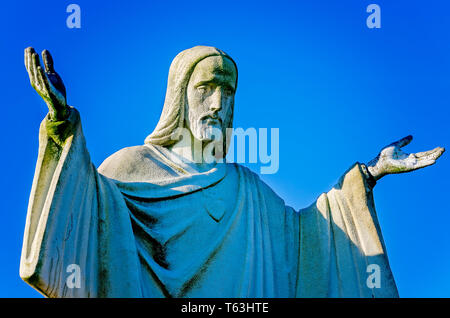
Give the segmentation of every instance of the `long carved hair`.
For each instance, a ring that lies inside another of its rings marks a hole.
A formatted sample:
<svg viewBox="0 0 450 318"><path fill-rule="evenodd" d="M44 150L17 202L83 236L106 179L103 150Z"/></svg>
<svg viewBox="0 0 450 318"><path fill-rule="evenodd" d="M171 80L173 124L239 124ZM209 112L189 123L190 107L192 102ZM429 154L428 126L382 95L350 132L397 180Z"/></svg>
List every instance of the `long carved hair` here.
<svg viewBox="0 0 450 318"><path fill-rule="evenodd" d="M236 88L237 86L237 68L236 64L232 58L224 52L216 48L207 46L195 46L195 47L182 51L175 57L170 66L168 80L167 89L164 104L161 116L157 125L153 132L145 139L145 143L149 143L162 146L169 146L175 143L179 137L177 128L184 128L185 111L186 101L187 103L186 92L190 77L196 65L202 60L211 56L220 56L228 58L234 63L236 70ZM233 120L231 117L228 128L231 128Z"/></svg>

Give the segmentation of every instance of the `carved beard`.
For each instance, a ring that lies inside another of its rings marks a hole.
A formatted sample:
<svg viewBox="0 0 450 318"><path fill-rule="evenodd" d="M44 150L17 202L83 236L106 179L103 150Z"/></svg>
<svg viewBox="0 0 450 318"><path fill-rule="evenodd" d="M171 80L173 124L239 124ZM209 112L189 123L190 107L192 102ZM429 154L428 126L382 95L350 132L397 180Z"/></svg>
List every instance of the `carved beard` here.
<svg viewBox="0 0 450 318"><path fill-rule="evenodd" d="M216 119L204 118L193 121L195 125L191 126L192 133L197 140L204 141L209 141L216 140L222 136L218 135L223 131L221 119Z"/></svg>
<svg viewBox="0 0 450 318"><path fill-rule="evenodd" d="M211 118L212 114L208 113L202 115L198 117L192 112L189 112L188 117L190 129L193 136L197 139L203 142L204 141L223 140L226 135L226 130L229 126L232 114L232 111L229 111L226 116L225 120L216 115L216 118Z"/></svg>

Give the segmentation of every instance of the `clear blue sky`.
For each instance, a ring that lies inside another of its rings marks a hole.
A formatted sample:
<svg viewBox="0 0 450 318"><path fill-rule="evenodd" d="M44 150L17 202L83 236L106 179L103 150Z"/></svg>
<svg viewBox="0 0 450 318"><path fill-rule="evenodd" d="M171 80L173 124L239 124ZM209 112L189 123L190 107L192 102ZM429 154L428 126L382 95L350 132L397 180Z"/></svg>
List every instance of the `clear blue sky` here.
<svg viewBox="0 0 450 318"><path fill-rule="evenodd" d="M405 151L423 151L439 146L450 147L449 121L450 91L450 26L448 22L450 2L445 0L403 1L358 0L260 1L29 1L4 1L0 11L2 76L0 88L2 98L1 155L2 177L0 183L0 249L0 297L41 297L19 278L19 262L28 200L37 156L39 123L46 114L46 106L30 86L23 62L23 49L32 45L38 52L48 48L54 56L55 67L65 82L69 104L78 108L92 159L97 166L108 156L123 147L140 144L153 129L161 113L169 65L174 56L182 50L197 45L212 45L224 50L234 58L239 68L239 81L235 107L235 127L280 128L280 168L277 174L261 176L291 207L302 208L312 203L319 194L330 189L339 177L356 161L367 162L385 145L409 134L415 138ZM436 165L410 174L389 176L381 180L374 190L376 206L393 271L401 297L450 297L450 202L448 192L450 188L450 152L446 152ZM382 29L367 29L366 24L366 6L374 2L381 6ZM66 6L74 2L81 6L81 29L66 28Z"/></svg>

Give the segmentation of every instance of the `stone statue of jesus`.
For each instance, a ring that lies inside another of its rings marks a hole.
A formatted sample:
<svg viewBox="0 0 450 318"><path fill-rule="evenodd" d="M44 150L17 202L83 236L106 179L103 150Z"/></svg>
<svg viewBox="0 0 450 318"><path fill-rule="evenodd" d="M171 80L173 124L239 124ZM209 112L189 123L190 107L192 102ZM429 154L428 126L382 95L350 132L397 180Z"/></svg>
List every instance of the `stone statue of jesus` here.
<svg viewBox="0 0 450 318"><path fill-rule="evenodd" d="M324 193L310 206L299 210L293 209L253 172L241 165L220 160L204 161L193 160L215 140L212 132L232 127L234 100L238 77L236 64L229 55L213 47L197 46L177 54L171 65L162 115L155 129L141 145L122 149L108 158L97 168L93 165L87 149L78 111L66 104L66 91L61 79L54 69L51 55L45 49L42 54L44 67L40 66L39 55L31 48L25 49L25 63L32 86L46 102L49 112L41 125L39 136L39 152L29 204L20 267L20 276L46 297L375 297L397 297L398 293L389 264L374 205L372 190L376 182L385 175L412 171L433 164L444 151L441 147L421 153L407 154L400 149L411 141L411 135L384 148L378 156L368 164L354 163L328 193ZM67 283L70 268L75 264L79 269L80 282L75 287ZM378 285L369 283L370 268L378 268ZM212 158L221 159L226 155L210 147ZM179 139L180 127L189 132Z"/></svg>

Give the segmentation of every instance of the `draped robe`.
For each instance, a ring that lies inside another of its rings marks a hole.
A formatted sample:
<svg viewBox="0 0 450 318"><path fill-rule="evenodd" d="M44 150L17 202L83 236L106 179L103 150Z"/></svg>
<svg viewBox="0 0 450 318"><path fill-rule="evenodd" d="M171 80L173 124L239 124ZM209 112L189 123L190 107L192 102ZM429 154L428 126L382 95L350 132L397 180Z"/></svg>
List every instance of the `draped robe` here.
<svg viewBox="0 0 450 318"><path fill-rule="evenodd" d="M47 297L332 297L398 297L397 291L388 260L375 210L371 189L359 163L354 164L328 193L324 193L309 207L297 211L286 205L280 197L252 171L235 163L218 164L206 172L195 171L195 165L178 162L167 148L149 144L123 149L110 156L97 170L90 160L77 111L72 108L69 120L62 123L51 123L46 118L41 125L39 153L28 209L21 261L20 274L23 279ZM80 267L80 288L67 284L71 263ZM379 265L379 287L371 288L367 282L371 273L366 270L370 264ZM66 136L60 132L70 130Z"/></svg>

